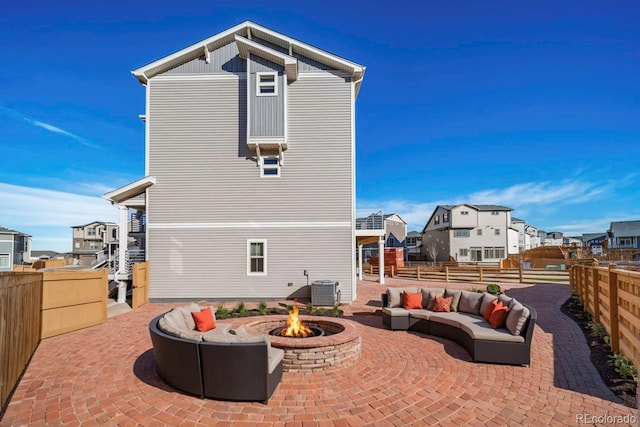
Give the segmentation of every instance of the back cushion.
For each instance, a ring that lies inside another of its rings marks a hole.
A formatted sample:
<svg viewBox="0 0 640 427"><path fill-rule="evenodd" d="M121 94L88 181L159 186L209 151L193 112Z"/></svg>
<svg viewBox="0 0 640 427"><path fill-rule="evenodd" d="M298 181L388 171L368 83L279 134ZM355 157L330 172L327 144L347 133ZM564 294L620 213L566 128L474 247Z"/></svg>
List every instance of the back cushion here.
<svg viewBox="0 0 640 427"><path fill-rule="evenodd" d="M480 309L483 297L482 293L466 291L462 291L458 308L458 311L477 315L481 314Z"/></svg>
<svg viewBox="0 0 640 427"><path fill-rule="evenodd" d="M525 324L530 314L530 311L520 303L514 300L514 302L509 310L508 315L506 321L506 328L514 335L520 335Z"/></svg>
<svg viewBox="0 0 640 427"><path fill-rule="evenodd" d="M199 312L205 307L201 307L194 303L190 304L182 307L177 307L174 311L180 312L183 316L186 327L190 330L195 330L196 326L195 322L190 312ZM214 321L215 319L215 313L214 315ZM213 314L213 309L212 312Z"/></svg>
<svg viewBox="0 0 640 427"><path fill-rule="evenodd" d="M158 323L158 328L167 334L186 339L198 341L202 341L202 333L194 330L187 330L184 326L182 319L182 314L174 310L161 317Z"/></svg>
<svg viewBox="0 0 640 427"><path fill-rule="evenodd" d="M484 314L488 305L493 301L497 299L498 299L498 297L489 293L485 292L482 295L482 300L479 314Z"/></svg>
<svg viewBox="0 0 640 427"><path fill-rule="evenodd" d="M498 297L499 301L501 301L505 307L506 307L510 308L511 306L515 301L513 298L508 296L504 294L500 294Z"/></svg>
<svg viewBox="0 0 640 427"><path fill-rule="evenodd" d="M421 288L422 296L422 301L423 307L429 310L433 310L435 303L435 296L444 297L445 290L440 288Z"/></svg>
<svg viewBox="0 0 640 427"><path fill-rule="evenodd" d="M394 307L404 307L404 299L403 294L405 290L408 292L413 293L418 292L418 288L388 288L387 291L388 303L387 307L391 308Z"/></svg>
<svg viewBox="0 0 640 427"><path fill-rule="evenodd" d="M447 289L446 288L444 297L447 298L452 297L452 303L451 301L450 311L453 312L457 312L461 295L461 291L459 290L453 290Z"/></svg>

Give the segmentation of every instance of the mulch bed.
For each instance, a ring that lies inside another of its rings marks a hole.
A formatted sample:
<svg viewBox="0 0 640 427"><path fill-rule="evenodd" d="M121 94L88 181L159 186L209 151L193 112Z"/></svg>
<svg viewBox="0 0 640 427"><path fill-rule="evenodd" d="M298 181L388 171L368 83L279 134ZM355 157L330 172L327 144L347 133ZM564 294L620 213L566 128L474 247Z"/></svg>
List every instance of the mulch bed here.
<svg viewBox="0 0 640 427"><path fill-rule="evenodd" d="M605 340L604 335L593 330L592 317L589 313L584 311L582 304L575 294L565 302L561 308L562 312L576 322L584 334L591 351L591 361L599 373L603 381L612 392L622 400L625 405L634 408L638 408L637 386L637 382L631 378L625 377L619 374L612 362L613 358L613 354L609 345Z"/></svg>

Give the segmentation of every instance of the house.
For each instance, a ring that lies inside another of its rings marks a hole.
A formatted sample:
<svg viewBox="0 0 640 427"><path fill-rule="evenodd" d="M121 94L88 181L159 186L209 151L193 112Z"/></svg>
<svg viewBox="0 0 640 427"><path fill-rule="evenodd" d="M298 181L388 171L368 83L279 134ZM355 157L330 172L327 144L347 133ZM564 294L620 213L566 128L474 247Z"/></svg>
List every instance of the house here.
<svg viewBox="0 0 640 427"><path fill-rule="evenodd" d="M407 254L408 260L412 260L417 258L421 258L422 238L422 234L417 231L411 231L407 233L406 245L407 249Z"/></svg>
<svg viewBox="0 0 640 427"><path fill-rule="evenodd" d="M376 227L369 227L369 224L374 224L381 221L383 222L382 226L385 231L384 236L384 248L402 248L404 260L408 259L406 250L407 244L406 240L407 234L407 224L397 213L389 214L384 214L380 213L375 213L363 218L356 218L356 228L361 229L369 228L373 229ZM363 246L363 257L365 260L373 256L378 256L379 249L377 243L368 243Z"/></svg>
<svg viewBox="0 0 640 427"><path fill-rule="evenodd" d="M583 246L590 248L592 255L598 255L603 253L603 242L605 242L607 237L606 233L584 233L582 237Z"/></svg>
<svg viewBox="0 0 640 427"><path fill-rule="evenodd" d="M146 112L142 115L146 128L146 177L103 195L120 209L120 224L126 224L130 208L145 212L145 254L150 263L150 300L188 299L243 300L273 299L309 295L308 282L324 279L339 282L342 303L355 298L355 103L365 71L363 66L254 23L245 22L132 71L135 77L146 89ZM131 278L126 268L120 266L117 278L122 282Z"/></svg>
<svg viewBox="0 0 640 427"><path fill-rule="evenodd" d="M95 262L102 253L110 247L114 250L118 237L118 225L110 222L95 221L82 225L72 226L72 257L77 260L78 265L89 267Z"/></svg>
<svg viewBox="0 0 640 427"><path fill-rule="evenodd" d="M530 225L525 225L525 250L533 249L541 246L541 240L539 231L537 227Z"/></svg>
<svg viewBox="0 0 640 427"><path fill-rule="evenodd" d="M608 248L611 249L633 249L640 248L640 220L633 221L627 221L611 222L609 229L607 232Z"/></svg>
<svg viewBox="0 0 640 427"><path fill-rule="evenodd" d="M32 237L30 235L6 228L7 227L0 226L0 272L5 271L13 271L13 266L30 262Z"/></svg>
<svg viewBox="0 0 640 427"><path fill-rule="evenodd" d="M509 245L509 230L511 226L511 208L495 205L481 205L462 204L458 205L441 205L437 206L429 219L422 232L422 252L426 259L433 262L445 262L453 259L459 262L490 263L495 263L507 257ZM517 246L517 240L510 245Z"/></svg>
<svg viewBox="0 0 640 427"><path fill-rule="evenodd" d="M526 224L524 220L518 218L512 217L511 220L511 228L516 233L514 237L517 244L517 248L515 247L510 250L509 253L519 253L524 251L530 248L530 236L525 232Z"/></svg>
<svg viewBox="0 0 640 427"><path fill-rule="evenodd" d="M546 232L545 235L543 243L544 246L562 246L564 241L564 236L562 232Z"/></svg>

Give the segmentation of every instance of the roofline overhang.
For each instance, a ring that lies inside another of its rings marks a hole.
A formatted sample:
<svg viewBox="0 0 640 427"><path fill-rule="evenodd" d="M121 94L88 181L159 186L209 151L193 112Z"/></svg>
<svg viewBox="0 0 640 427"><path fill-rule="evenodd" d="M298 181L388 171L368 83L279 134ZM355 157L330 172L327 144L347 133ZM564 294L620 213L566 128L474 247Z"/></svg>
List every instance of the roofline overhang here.
<svg viewBox="0 0 640 427"><path fill-rule="evenodd" d="M147 176L105 194L101 197L109 201L113 204L117 204L125 202L129 199L138 195L157 182L154 176Z"/></svg>
<svg viewBox="0 0 640 427"><path fill-rule="evenodd" d="M267 47L260 45L263 52L269 50L291 58L296 53L306 56L310 56L331 67L349 73L356 84L356 95L358 91L365 72L365 67L282 34L274 31L250 21L246 21L231 28L155 61L136 69L131 72L141 84L146 85L149 79L158 74L204 54L204 49L210 51L234 41L238 35L243 37L251 35L258 36L264 35L278 40L280 45L289 49L289 55L283 54Z"/></svg>
<svg viewBox="0 0 640 427"><path fill-rule="evenodd" d="M287 81L290 83L298 79L298 72L297 59L293 57L258 43L236 34L235 39L239 52L241 58L246 59L248 58L248 54L254 54L269 61L284 67L287 77Z"/></svg>

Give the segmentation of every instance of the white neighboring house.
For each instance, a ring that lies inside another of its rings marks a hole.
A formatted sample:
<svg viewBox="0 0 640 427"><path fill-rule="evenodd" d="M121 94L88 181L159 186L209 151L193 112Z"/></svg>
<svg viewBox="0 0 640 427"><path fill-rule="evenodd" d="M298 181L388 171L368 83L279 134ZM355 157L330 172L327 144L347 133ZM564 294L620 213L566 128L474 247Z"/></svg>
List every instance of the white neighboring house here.
<svg viewBox="0 0 640 427"><path fill-rule="evenodd" d="M543 245L546 246L562 246L564 241L564 237L562 232L547 232L544 241Z"/></svg>
<svg viewBox="0 0 640 427"><path fill-rule="evenodd" d="M497 205L480 205L462 204L460 205L441 205L437 206L422 232L422 252L426 259L433 262L445 262L453 259L459 262L488 263L496 263L507 257L509 245L509 231L511 227L511 208Z"/></svg>
<svg viewBox="0 0 640 427"><path fill-rule="evenodd" d="M509 254L519 253L525 251L527 246L527 235L525 232L526 225L524 220L518 218L512 217L511 222L511 229L516 232L516 234L513 239L509 239L510 244L509 249Z"/></svg>
<svg viewBox="0 0 640 427"><path fill-rule="evenodd" d="M411 231L407 233L406 245L407 249L407 256L410 261L414 256L420 256L422 249L422 234L417 231Z"/></svg>
<svg viewBox="0 0 640 427"><path fill-rule="evenodd" d="M343 303L355 299L355 104L366 68L343 58L254 23L247 21L132 71L135 77L146 89L146 146L146 177L103 195L120 209L121 245L126 239L126 226L129 207L146 211L145 254L150 263L150 300L182 299L253 300L309 296L307 281L327 279L340 283L340 297ZM120 266L119 301L128 272ZM125 266L124 250L118 265Z"/></svg>
<svg viewBox="0 0 640 427"><path fill-rule="evenodd" d="M525 225L525 250L533 249L537 247L541 246L541 241L538 228L534 226L530 225Z"/></svg>

